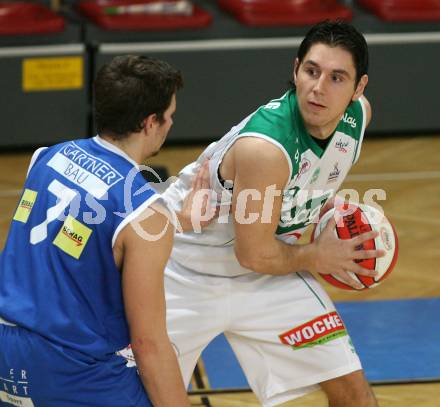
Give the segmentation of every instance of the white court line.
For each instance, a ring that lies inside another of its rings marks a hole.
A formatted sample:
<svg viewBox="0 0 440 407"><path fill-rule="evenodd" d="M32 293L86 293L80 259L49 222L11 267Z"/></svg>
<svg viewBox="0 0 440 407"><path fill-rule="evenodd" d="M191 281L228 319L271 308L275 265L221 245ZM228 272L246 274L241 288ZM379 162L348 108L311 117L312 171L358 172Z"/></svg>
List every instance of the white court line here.
<svg viewBox="0 0 440 407"><path fill-rule="evenodd" d="M419 180L423 180L440 178L440 171L419 171L417 172L392 172L388 173L366 174L355 174L347 176L345 180L348 181L396 181Z"/></svg>
<svg viewBox="0 0 440 407"><path fill-rule="evenodd" d="M0 380L5 380L3 381L14 383L14 381L12 380L0 377Z"/></svg>
<svg viewBox="0 0 440 407"><path fill-rule="evenodd" d="M21 189L16 189L12 190L7 190L1 191L0 189L0 198L6 198L15 197L20 195L22 191Z"/></svg>
<svg viewBox="0 0 440 407"><path fill-rule="evenodd" d="M440 225L440 219L425 217L406 215L404 215L392 213L391 217L392 217L393 221L395 219L420 223L424 223L432 225Z"/></svg>

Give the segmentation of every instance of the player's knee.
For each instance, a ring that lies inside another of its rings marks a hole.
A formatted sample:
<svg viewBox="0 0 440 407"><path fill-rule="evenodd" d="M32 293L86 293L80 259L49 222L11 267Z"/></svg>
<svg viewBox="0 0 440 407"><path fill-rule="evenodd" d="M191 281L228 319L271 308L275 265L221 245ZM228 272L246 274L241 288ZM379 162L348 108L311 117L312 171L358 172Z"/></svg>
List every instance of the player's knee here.
<svg viewBox="0 0 440 407"><path fill-rule="evenodd" d="M376 399L370 387L368 385L364 386L359 386L351 388L347 388L343 394L333 395L331 399L329 395L329 407L378 407Z"/></svg>
<svg viewBox="0 0 440 407"><path fill-rule="evenodd" d="M329 407L377 407L378 405L376 399L372 390L365 378L362 371L359 371L321 383L321 387L328 397L329 403Z"/></svg>

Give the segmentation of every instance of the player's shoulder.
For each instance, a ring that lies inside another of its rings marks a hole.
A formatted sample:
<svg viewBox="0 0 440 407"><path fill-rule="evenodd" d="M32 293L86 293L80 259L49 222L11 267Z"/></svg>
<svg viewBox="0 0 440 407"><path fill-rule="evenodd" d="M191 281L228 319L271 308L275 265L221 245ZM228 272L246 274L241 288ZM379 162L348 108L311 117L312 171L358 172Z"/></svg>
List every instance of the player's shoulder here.
<svg viewBox="0 0 440 407"><path fill-rule="evenodd" d="M288 91L279 98L273 99L258 108L251 116L245 126L241 129L240 133L258 133L268 135L275 135L278 133L286 133L287 129L291 124L292 108L292 91Z"/></svg>
<svg viewBox="0 0 440 407"><path fill-rule="evenodd" d="M258 178L262 180L268 180L269 184L280 182L284 184L290 172L290 161L287 156L286 152L282 150L279 146L263 138L255 137L244 137L237 140L233 147L234 151L234 155L235 169L240 171L245 174L247 179Z"/></svg>
<svg viewBox="0 0 440 407"><path fill-rule="evenodd" d="M348 106L341 120L352 127L357 127L357 123L359 122L362 124L366 117L366 106L364 101L361 98L351 102Z"/></svg>
<svg viewBox="0 0 440 407"><path fill-rule="evenodd" d="M238 154L240 158L252 159L255 160L255 159L259 160L262 158L271 160L274 159L278 159L282 154L280 147L267 139L259 137L252 137L252 135L248 135L247 137L238 138L233 147L234 151L234 154Z"/></svg>
<svg viewBox="0 0 440 407"><path fill-rule="evenodd" d="M348 106L342 116L338 128L338 130L358 140L362 136L366 126L368 124L367 109L364 101L360 99L352 101Z"/></svg>

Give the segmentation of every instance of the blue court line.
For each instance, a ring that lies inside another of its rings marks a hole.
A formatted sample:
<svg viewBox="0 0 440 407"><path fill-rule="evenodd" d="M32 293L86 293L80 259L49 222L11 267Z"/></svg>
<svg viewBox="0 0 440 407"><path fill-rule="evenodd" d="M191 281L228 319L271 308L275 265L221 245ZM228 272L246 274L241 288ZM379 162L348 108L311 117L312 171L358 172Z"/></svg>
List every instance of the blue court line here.
<svg viewBox="0 0 440 407"><path fill-rule="evenodd" d="M424 298L422 299L374 301L360 301L341 302L336 304L337 308L343 319L362 362L368 380L373 383L391 383L440 380L440 298ZM212 389L235 388L247 388L248 384L242 371L224 336L220 334L207 348L202 355L209 381Z"/></svg>

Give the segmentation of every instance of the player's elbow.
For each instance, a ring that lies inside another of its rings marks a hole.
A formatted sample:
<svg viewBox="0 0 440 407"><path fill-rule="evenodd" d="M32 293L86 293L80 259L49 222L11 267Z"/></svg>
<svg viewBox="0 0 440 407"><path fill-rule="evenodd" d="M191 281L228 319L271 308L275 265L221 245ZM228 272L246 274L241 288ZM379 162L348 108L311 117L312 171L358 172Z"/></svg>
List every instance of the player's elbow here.
<svg viewBox="0 0 440 407"><path fill-rule="evenodd" d="M235 246L235 254L238 261L240 265L244 268L249 269L255 272L262 274L275 274L273 264L274 258L267 251L259 250L250 250L242 248Z"/></svg>
<svg viewBox="0 0 440 407"><path fill-rule="evenodd" d="M144 357L145 355L149 355L158 353L160 348L160 342L152 338L144 337L138 337L132 339L131 346L133 353L138 357Z"/></svg>
<svg viewBox="0 0 440 407"><path fill-rule="evenodd" d="M162 351L164 346L170 340L166 334L157 334L155 335L140 335L132 336L131 341L131 347L136 360L144 359L154 359L160 355Z"/></svg>

